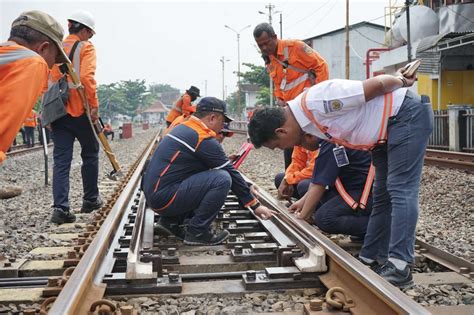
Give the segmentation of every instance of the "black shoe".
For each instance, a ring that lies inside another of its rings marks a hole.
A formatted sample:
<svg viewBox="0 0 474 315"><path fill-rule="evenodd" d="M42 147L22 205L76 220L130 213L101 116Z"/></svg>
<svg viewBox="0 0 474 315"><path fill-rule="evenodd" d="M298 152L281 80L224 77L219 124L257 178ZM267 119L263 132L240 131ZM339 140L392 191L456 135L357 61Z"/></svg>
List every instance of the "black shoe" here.
<svg viewBox="0 0 474 315"><path fill-rule="evenodd" d="M351 235L350 237L350 241L353 243L357 243L362 244L364 242L364 238L359 236L355 236Z"/></svg>
<svg viewBox="0 0 474 315"><path fill-rule="evenodd" d="M72 223L76 221L76 216L68 210L64 210L60 208L53 208L53 212L50 221L59 225L65 223Z"/></svg>
<svg viewBox="0 0 474 315"><path fill-rule="evenodd" d="M188 230L186 233L184 240L184 243L188 245L217 245L222 243L231 235L227 230L223 230L215 233L208 231L200 233L193 233Z"/></svg>
<svg viewBox="0 0 474 315"><path fill-rule="evenodd" d="M377 269L381 267L382 265L377 262L379 261L375 260L370 263L369 263L363 259L358 256L355 258L360 261L363 264L368 267L375 272L377 272Z"/></svg>
<svg viewBox="0 0 474 315"><path fill-rule="evenodd" d="M397 269L393 263L387 260L381 267L377 269L376 273L392 284L402 289L404 289L413 286L413 280L411 270L408 264L403 270Z"/></svg>
<svg viewBox="0 0 474 315"><path fill-rule="evenodd" d="M186 232L184 228L180 225L179 224L167 223L160 219L155 225L154 228L154 232L160 235L164 236L168 236L173 235L177 238L181 240L184 240Z"/></svg>
<svg viewBox="0 0 474 315"><path fill-rule="evenodd" d="M102 208L103 204L104 204L100 197L96 197L98 198L96 200L92 202L87 200L83 200L83 203L81 209L81 213L89 213L95 210Z"/></svg>

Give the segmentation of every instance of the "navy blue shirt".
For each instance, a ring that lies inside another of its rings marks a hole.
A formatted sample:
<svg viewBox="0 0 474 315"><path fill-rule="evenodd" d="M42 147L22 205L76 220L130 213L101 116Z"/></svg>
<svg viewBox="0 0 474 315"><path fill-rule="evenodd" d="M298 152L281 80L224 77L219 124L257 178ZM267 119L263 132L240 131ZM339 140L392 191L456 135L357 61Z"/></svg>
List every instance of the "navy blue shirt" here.
<svg viewBox="0 0 474 315"><path fill-rule="evenodd" d="M181 182L195 174L212 169L221 169L227 171L231 177L232 181L231 189L237 196L243 205L247 205L256 199L250 192L248 185L240 174L228 159L220 143L214 138L214 134L202 121L192 115L188 120L173 128L161 141L155 151L144 176L143 185L144 192L148 202L152 208L157 209L165 207L173 198Z"/></svg>
<svg viewBox="0 0 474 315"><path fill-rule="evenodd" d="M346 191L358 189L363 189L364 187L371 161L371 158L369 153L365 151L359 151L345 148L349 162L349 164L342 167L338 167L333 152L335 145L326 141L321 141L320 150L316 160L312 178L312 183L330 187L330 189L334 188L335 182L339 177Z"/></svg>

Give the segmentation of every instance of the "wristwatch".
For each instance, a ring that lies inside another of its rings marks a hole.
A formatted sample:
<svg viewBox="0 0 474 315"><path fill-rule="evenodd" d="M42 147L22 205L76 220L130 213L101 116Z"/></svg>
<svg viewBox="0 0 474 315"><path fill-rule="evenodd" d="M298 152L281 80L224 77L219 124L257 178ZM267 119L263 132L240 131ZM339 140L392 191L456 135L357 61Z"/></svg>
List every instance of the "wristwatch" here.
<svg viewBox="0 0 474 315"><path fill-rule="evenodd" d="M259 207L261 206L261 203L257 201L254 205L250 206L250 208L254 211Z"/></svg>

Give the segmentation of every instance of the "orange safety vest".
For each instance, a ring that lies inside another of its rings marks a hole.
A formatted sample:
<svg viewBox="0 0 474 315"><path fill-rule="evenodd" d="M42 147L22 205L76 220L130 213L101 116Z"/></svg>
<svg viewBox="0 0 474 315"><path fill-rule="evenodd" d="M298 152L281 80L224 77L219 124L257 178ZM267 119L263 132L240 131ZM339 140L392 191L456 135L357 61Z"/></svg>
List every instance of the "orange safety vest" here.
<svg viewBox="0 0 474 315"><path fill-rule="evenodd" d="M0 150L0 165L6 158L5 153L9 148L22 124L32 109L39 96L47 89L48 66L44 59L35 52L12 41L0 43Z"/></svg>
<svg viewBox="0 0 474 315"><path fill-rule="evenodd" d="M83 86L89 108L98 108L97 85L95 78L96 64L96 52L92 43L88 41L81 41L77 35L71 34L64 40L63 44L66 54L69 54L75 42L80 41L77 47L71 60L75 71L79 78ZM69 114L74 117L78 117L85 113L84 105L76 86L73 84L72 80L68 75L69 93L69 97L66 105L66 109ZM51 77L52 82L55 82L61 78L62 74L59 69L58 64L52 68Z"/></svg>
<svg viewBox="0 0 474 315"><path fill-rule="evenodd" d="M316 51L300 40L284 40L278 39L277 46L277 56L270 56L270 62L268 69L271 77L275 84L274 96L285 101L292 100L307 88L317 83L324 81L328 79L328 67L326 62ZM313 73L317 77L313 78Z"/></svg>
<svg viewBox="0 0 474 315"><path fill-rule="evenodd" d="M23 125L26 127L33 127L33 128L37 126L37 118L36 113L33 109L31 112L26 118Z"/></svg>
<svg viewBox="0 0 474 315"><path fill-rule="evenodd" d="M177 117L181 115L185 115L186 117L190 115L196 111L196 107L192 105L191 96L186 93L185 94L181 96L179 100L175 103L173 107L167 116L166 119L167 122L172 123Z"/></svg>
<svg viewBox="0 0 474 315"><path fill-rule="evenodd" d="M382 117L381 126L377 142L370 145L356 145L349 143L343 139L339 139L332 136L328 133L328 126L322 126L307 107L306 102L307 90L302 97L300 105L306 116L327 138L331 142L346 147L357 150L371 150L378 144L386 143L387 139L387 128L389 116L392 110L393 100L393 96L391 92L384 95L384 111ZM336 181L335 185L338 192L346 203L354 210L358 208L365 209L375 175L375 167L371 163L365 185L360 201L356 202L345 190L339 178Z"/></svg>

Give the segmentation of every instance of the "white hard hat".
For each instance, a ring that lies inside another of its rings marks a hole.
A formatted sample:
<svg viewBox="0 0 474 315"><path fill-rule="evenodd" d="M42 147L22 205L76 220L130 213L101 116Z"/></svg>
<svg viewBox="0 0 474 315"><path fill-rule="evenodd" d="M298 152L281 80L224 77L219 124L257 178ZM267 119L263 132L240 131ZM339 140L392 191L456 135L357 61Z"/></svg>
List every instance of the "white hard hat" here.
<svg viewBox="0 0 474 315"><path fill-rule="evenodd" d="M72 14L68 19L69 20L77 22L82 24L91 29L95 35L95 20L93 16L90 12L84 10L80 10Z"/></svg>

